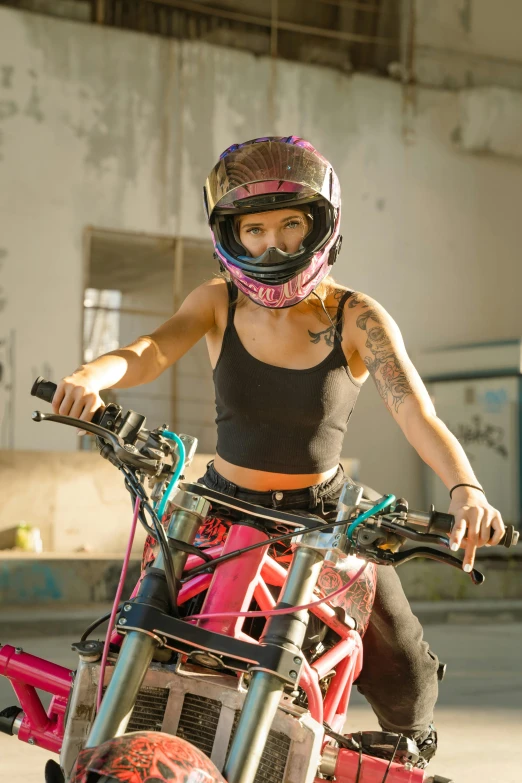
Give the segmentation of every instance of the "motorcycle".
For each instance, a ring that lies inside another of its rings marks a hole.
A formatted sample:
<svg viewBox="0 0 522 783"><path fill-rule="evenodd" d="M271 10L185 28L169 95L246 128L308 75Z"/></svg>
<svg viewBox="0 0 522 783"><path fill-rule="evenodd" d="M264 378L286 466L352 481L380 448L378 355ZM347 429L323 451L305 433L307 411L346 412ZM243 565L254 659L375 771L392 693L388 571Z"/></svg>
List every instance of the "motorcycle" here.
<svg viewBox="0 0 522 783"><path fill-rule="evenodd" d="M66 416L33 412L35 422L52 421L92 432L101 455L121 471L134 508L131 532L112 612L89 626L73 648L78 654L78 667L72 671L7 644L0 647L0 674L9 678L20 704L0 711L0 731L59 754L59 763L47 762L46 783L149 782L177 780L187 783L318 783L324 779L345 783L452 783L446 778L426 775L420 750L412 739L385 731L343 734L351 689L363 666L362 637L372 609L376 565L395 567L420 556L461 568L461 561L447 551L454 517L431 509L428 513L410 510L407 501L389 494L374 501L363 497L362 487L347 478L333 519L257 506L184 480L183 473L195 454L197 440L168 431L166 426L147 431L145 417L110 402L90 423ZM131 596L122 600L122 588L138 521L159 546L156 558L143 572ZM206 549L194 545L199 528L213 515L231 520L227 539ZM57 386L38 377L30 393L50 403ZM290 543L292 555L287 569L273 557L274 545ZM507 547L517 544L518 533L509 525L501 543ZM89 637L108 618L110 626L104 642ZM35 688L53 695L48 711L44 709ZM485 577L475 568L469 575L477 586ZM400 551L407 540L421 544Z"/></svg>

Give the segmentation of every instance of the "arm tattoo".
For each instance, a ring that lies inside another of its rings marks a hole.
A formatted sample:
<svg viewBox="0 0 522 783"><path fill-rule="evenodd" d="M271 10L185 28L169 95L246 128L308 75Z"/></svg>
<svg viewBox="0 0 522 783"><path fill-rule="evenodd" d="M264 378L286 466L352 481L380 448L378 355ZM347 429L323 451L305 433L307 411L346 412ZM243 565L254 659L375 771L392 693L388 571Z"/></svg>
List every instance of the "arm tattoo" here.
<svg viewBox="0 0 522 783"><path fill-rule="evenodd" d="M356 320L357 327L367 332L366 346L374 357L365 357L364 362L374 380L381 397L390 411L393 409L396 413L407 396L414 393L405 371L393 349L390 338L387 334L379 314L366 304L366 309Z"/></svg>
<svg viewBox="0 0 522 783"><path fill-rule="evenodd" d="M369 306L365 303L364 298L361 294L357 292L353 292L348 301L349 308L353 308L359 305L361 305L367 308Z"/></svg>

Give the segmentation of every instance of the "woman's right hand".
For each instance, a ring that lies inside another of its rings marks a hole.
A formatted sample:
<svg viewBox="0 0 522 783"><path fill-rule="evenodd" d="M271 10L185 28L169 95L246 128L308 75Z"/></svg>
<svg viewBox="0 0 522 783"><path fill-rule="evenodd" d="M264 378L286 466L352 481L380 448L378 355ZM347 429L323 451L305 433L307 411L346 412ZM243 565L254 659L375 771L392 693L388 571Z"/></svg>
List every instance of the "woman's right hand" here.
<svg viewBox="0 0 522 783"><path fill-rule="evenodd" d="M99 394L100 389L92 373L86 368L81 368L68 376L62 379L57 386L52 402L52 409L55 414L65 415L91 422L94 412L105 405Z"/></svg>

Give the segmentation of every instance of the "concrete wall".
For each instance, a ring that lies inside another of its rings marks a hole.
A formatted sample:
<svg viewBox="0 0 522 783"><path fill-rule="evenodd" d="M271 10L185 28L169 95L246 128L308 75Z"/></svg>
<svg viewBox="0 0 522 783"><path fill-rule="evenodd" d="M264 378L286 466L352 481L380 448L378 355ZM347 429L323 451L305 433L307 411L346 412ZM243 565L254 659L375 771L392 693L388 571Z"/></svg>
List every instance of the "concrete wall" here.
<svg viewBox="0 0 522 783"><path fill-rule="evenodd" d="M40 529L44 552L54 552L66 557L68 553L115 555L123 553L127 544L132 518L132 507L121 473L95 452L49 452L0 450L0 553L15 546L16 527L23 522ZM205 472L206 466L212 455L200 451L184 474L187 482L197 481ZM134 554L141 555L146 531L138 524L133 550ZM358 465L347 459L344 463L345 472L358 479ZM6 552L16 558L19 552Z"/></svg>
<svg viewBox="0 0 522 783"><path fill-rule="evenodd" d="M416 78L420 84L453 89L496 85L521 90L522 86L522 6L519 0L428 0L414 0L415 6L414 37L415 41L414 66Z"/></svg>
<svg viewBox="0 0 522 783"><path fill-rule="evenodd" d="M109 554L123 552L127 543L132 517L132 507L120 473L97 453L87 452L28 452L0 451L0 550L13 548L14 544L14 528L23 521L41 530L44 551L60 553L89 552ZM199 454L185 474L188 481L195 481L203 474L210 454ZM138 525L133 552L141 554L146 532Z"/></svg>
<svg viewBox="0 0 522 783"><path fill-rule="evenodd" d="M1 392L14 403L14 420L4 425L3 445L19 449L75 449L75 434L53 424L33 425L29 418L34 402L27 394L34 376L43 370L55 379L72 370L81 358L81 304L84 281L82 239L85 226L208 239L201 201L201 184L218 155L229 143L269 133L296 133L312 140L336 166L343 188L343 252L335 271L339 281L373 295L397 318L413 357L425 347L456 341L500 339L520 335L522 323L519 299L522 284L520 203L522 194L522 168L505 157L463 154L458 141L461 119L459 93L447 90L419 89L406 95L397 83L359 74L351 77L323 68L278 61L274 100L270 98L271 63L243 52L60 21L2 8L0 14L0 238L2 302L0 337L11 339L13 360L8 367L15 389ZM414 505L421 502L421 464L369 384L361 396L345 445L345 454L361 458L361 480L378 488L407 496Z"/></svg>

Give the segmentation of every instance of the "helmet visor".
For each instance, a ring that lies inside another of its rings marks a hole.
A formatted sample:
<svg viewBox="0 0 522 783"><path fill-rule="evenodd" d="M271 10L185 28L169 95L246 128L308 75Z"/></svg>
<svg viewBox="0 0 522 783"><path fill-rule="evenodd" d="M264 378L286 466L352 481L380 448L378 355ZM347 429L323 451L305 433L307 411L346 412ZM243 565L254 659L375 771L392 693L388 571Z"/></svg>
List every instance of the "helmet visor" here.
<svg viewBox="0 0 522 783"><path fill-rule="evenodd" d="M303 147L275 141L263 141L228 153L216 165L205 182L205 201L209 219L215 213L245 212L284 206L285 202L304 203L321 195L335 208L340 207L340 188L329 163L323 158Z"/></svg>

